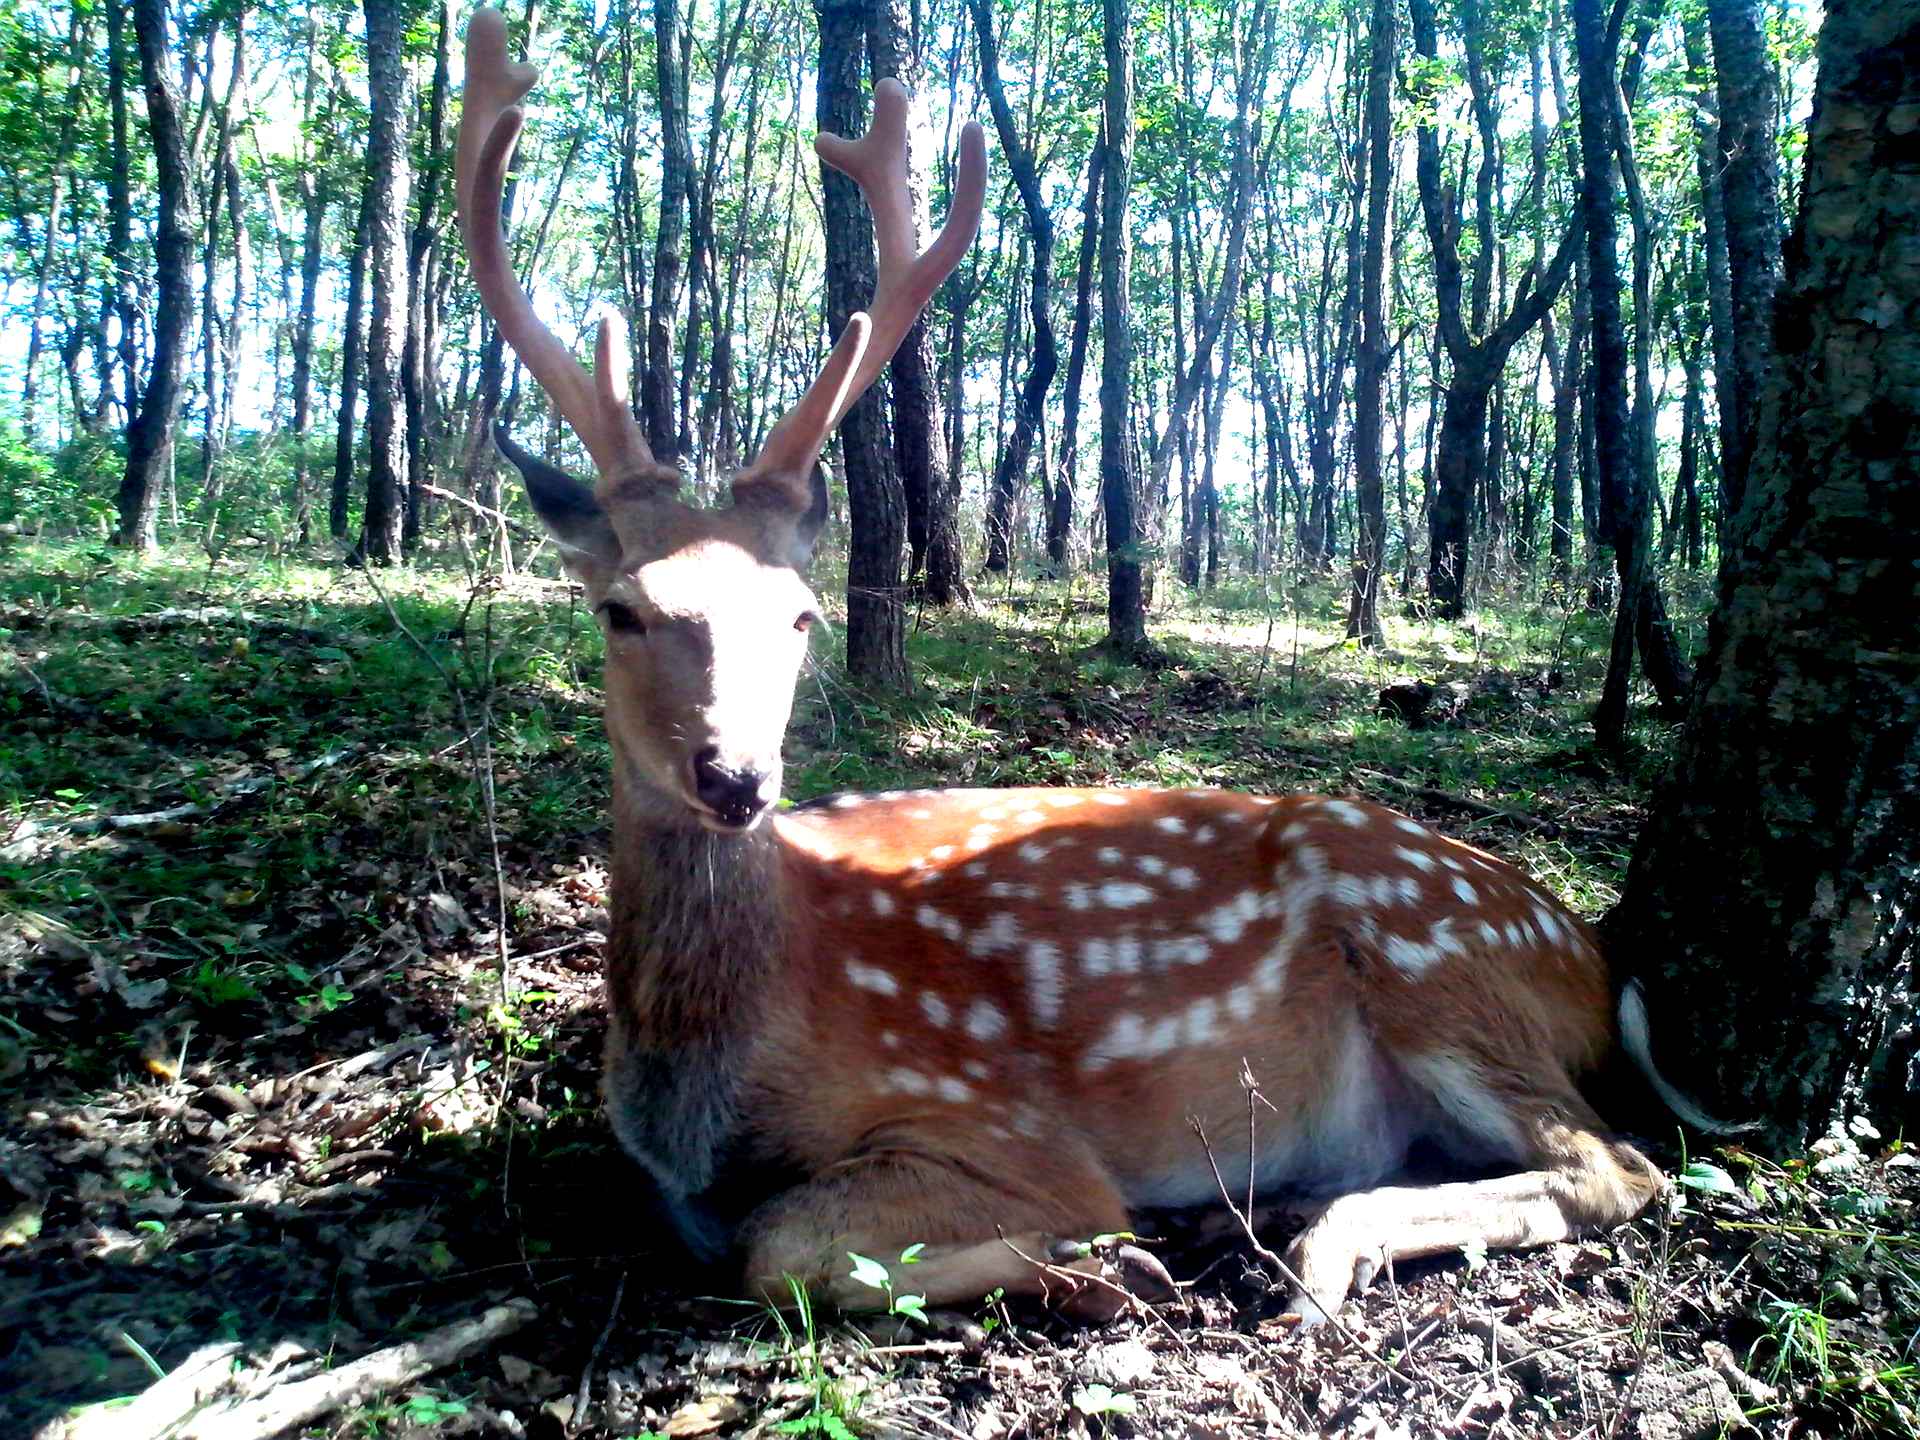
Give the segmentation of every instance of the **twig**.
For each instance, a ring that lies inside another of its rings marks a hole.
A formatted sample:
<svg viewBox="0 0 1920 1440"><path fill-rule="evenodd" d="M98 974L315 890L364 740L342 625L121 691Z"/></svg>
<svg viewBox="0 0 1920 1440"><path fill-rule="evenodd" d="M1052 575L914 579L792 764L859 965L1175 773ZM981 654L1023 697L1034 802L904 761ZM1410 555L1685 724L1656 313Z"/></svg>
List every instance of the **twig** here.
<svg viewBox="0 0 1920 1440"><path fill-rule="evenodd" d="M497 510L480 504L466 497L431 484L422 483L419 488L426 493L455 503L514 532L523 538L537 541L544 538L537 532Z"/></svg>
<svg viewBox="0 0 1920 1440"><path fill-rule="evenodd" d="M1343 1323L1324 1298L1308 1290L1303 1281L1281 1257L1259 1240L1248 1216L1241 1211L1229 1192L1203 1127L1197 1117L1189 1116L1189 1124L1200 1141L1223 1200L1239 1224L1249 1244L1259 1258L1272 1266L1295 1291L1313 1301L1329 1324L1342 1339L1406 1383L1414 1384L1416 1379L1387 1359ZM1428 1379L1435 1389L1444 1390L1438 1383Z"/></svg>
<svg viewBox="0 0 1920 1440"><path fill-rule="evenodd" d="M609 1341L618 1317L623 1299L627 1274L623 1270L617 1282L608 1317L591 1350L576 1388L573 1408L566 1426L566 1433L570 1436L581 1427L588 1402L592 1377Z"/></svg>

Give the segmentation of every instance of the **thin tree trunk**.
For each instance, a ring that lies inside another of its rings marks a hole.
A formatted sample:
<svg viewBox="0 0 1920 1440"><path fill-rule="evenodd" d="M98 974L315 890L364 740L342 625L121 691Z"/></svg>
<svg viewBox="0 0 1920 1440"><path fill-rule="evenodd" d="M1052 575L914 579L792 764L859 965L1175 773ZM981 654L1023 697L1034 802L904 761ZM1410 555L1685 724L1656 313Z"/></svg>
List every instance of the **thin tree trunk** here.
<svg viewBox="0 0 1920 1440"><path fill-rule="evenodd" d="M901 571L905 526L904 497L892 463L881 394L871 389L849 408L839 430L850 520L846 639L849 672L862 680L888 688L903 689L908 681L904 648L905 610ZM867 42L873 19L873 0L816 0L821 45L817 92L818 128L851 137L865 133L867 115L863 74ZM866 304L875 286L875 262L870 216L852 178L821 164L827 241L828 317L830 335L836 342L852 312Z"/></svg>
<svg viewBox="0 0 1920 1440"><path fill-rule="evenodd" d="M367 29L368 81L371 100L368 155L369 195L369 280L371 300L367 347L369 465L366 509L358 553L367 563L390 564L402 558L401 498L408 462L403 372L407 306L407 277L404 253L404 228L409 192L407 77L403 49L407 17L406 0L363 0Z"/></svg>
<svg viewBox="0 0 1920 1440"><path fill-rule="evenodd" d="M1361 335L1355 358L1354 462L1357 515L1351 593L1346 634L1370 648L1385 643L1378 611L1378 593L1384 573L1385 514L1382 460L1383 390L1388 358L1385 303L1385 272L1393 145L1391 105L1396 36L1394 0L1374 0L1366 97L1367 228L1362 266Z"/></svg>
<svg viewBox="0 0 1920 1440"><path fill-rule="evenodd" d="M437 325L432 282L447 147L446 120L449 85L452 0L440 0L434 71L426 109L421 194L407 248L407 303L402 372L407 446L407 472L401 540L403 551L411 556L418 544L426 518L432 433L436 416L432 363Z"/></svg>
<svg viewBox="0 0 1920 1440"><path fill-rule="evenodd" d="M180 98L173 79L164 0L130 0L157 169L159 212L154 232L156 301L148 382L128 425L126 466L118 492L118 544L145 552L157 548L157 507L162 485L170 471L186 339L194 315L189 270L193 231L187 153Z"/></svg>
<svg viewBox="0 0 1920 1440"><path fill-rule="evenodd" d="M1101 419L1101 482L1108 562L1108 647L1120 658L1137 658L1147 654L1142 557L1138 548L1136 519L1140 498L1131 428L1132 332L1130 289L1132 234L1128 213L1134 145L1132 0L1102 0L1105 79L1103 105L1108 154L1102 199L1101 272L1103 355L1100 391Z"/></svg>
<svg viewBox="0 0 1920 1440"><path fill-rule="evenodd" d="M1023 484L1047 396L1058 367L1058 350L1049 310L1055 235L1032 155L1020 135L1002 84L992 14L993 0L968 0L978 40L982 83L1001 145L1007 157L1021 199L1032 248L1029 308L1032 326L1032 358L1017 401L1011 435L996 467L990 491L985 568L996 573L1008 570L1011 559L1012 510L1016 493Z"/></svg>
<svg viewBox="0 0 1920 1440"><path fill-rule="evenodd" d="M1105 166L1106 148L1103 132L1097 135L1088 160L1086 190L1083 198L1081 239L1076 269L1076 297L1064 393L1059 466L1049 502L1046 531L1046 547L1051 578L1067 578L1067 549L1071 532L1078 463L1078 439L1080 402L1091 329L1092 291L1100 228L1100 194Z"/></svg>
<svg viewBox="0 0 1920 1440"><path fill-rule="evenodd" d="M1732 306L1733 368L1737 395L1744 397L1763 394L1772 364L1774 298L1780 271L1780 204L1776 131L1777 95L1765 31L1766 6L1759 0L1708 0L1707 8L1718 87L1720 153ZM1735 538L1757 421L1751 405L1736 406L1734 430L1722 445L1722 553L1727 555Z"/></svg>
<svg viewBox="0 0 1920 1440"><path fill-rule="evenodd" d="M905 509L910 540L909 569L918 561L926 600L943 607L969 600L959 528L960 472L947 464L940 441L945 429L932 344L932 305L915 318L889 366L894 469ZM899 79L911 92L917 89L921 71L912 42L915 29L901 0L877 0L868 33L872 76ZM930 233L926 158L915 153L909 131L908 181L918 242ZM923 548L915 555L910 544L915 531L924 532Z"/></svg>
<svg viewBox="0 0 1920 1440"><path fill-rule="evenodd" d="M341 351L339 393L337 405L335 453L329 504L329 536L337 543L345 543L349 534L349 504L356 459L357 411L363 368L368 255L371 241L371 213L374 180L370 172L363 180L350 269Z"/></svg>
<svg viewBox="0 0 1920 1440"><path fill-rule="evenodd" d="M675 357L673 352L688 213L692 192L692 156L687 108L688 80L683 59L688 24L683 20L679 0L654 0L656 97L661 117L661 192L647 333L647 359L641 385L643 418L652 454L669 462L683 453L675 421Z"/></svg>

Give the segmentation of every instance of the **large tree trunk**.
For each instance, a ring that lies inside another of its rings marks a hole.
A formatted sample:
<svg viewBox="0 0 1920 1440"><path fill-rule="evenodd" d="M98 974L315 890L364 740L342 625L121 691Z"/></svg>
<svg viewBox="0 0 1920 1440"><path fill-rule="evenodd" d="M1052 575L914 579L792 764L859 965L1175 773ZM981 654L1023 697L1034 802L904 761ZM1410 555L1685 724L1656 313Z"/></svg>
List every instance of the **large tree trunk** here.
<svg viewBox="0 0 1920 1440"><path fill-rule="evenodd" d="M407 278L402 240L409 192L407 79L403 51L407 15L404 0L364 0L371 106L369 126L368 278L371 296L367 349L369 467L366 509L357 553L368 563L391 564L401 557L401 490L408 464L402 375L407 307Z"/></svg>
<svg viewBox="0 0 1920 1440"><path fill-rule="evenodd" d="M1774 298L1780 271L1780 204L1775 124L1777 97L1765 31L1766 6L1759 0L1708 0L1707 7L1718 86L1720 154L1732 307L1734 380L1737 396L1763 395L1772 363ZM1757 421L1752 405L1737 405L1731 432L1722 442L1722 555L1733 549Z"/></svg>
<svg viewBox="0 0 1920 1440"><path fill-rule="evenodd" d="M849 672L862 680L901 689L908 681L904 648L905 610L901 570L905 525L904 496L892 462L881 391L875 386L849 408L840 428L850 524L846 637ZM817 97L817 127L847 137L865 133L867 110L863 71L875 0L816 0L821 44ZM826 236L829 332L836 342L850 314L868 304L876 278L870 215L853 179L822 163Z"/></svg>
<svg viewBox="0 0 1920 1440"><path fill-rule="evenodd" d="M1777 1142L1797 1148L1832 1117L1848 1088L1872 1076L1890 1005L1910 982L1894 972L1892 934L1902 908L1910 922L1920 853L1920 682L1913 665L1913 616L1920 611L1920 571L1910 563L1920 512L1920 332L1896 318L1920 308L1920 278L1907 253L1920 226L1920 175L1886 148L1898 117L1920 106L1920 4L1913 0L1833 0L1823 19L1806 183L1779 312L1777 372L1765 392L1739 546L1727 559L1715 635L1670 778L1640 839L1609 937L1616 955L1646 957L1664 1068L1731 1117L1763 1119Z"/></svg>
<svg viewBox="0 0 1920 1440"><path fill-rule="evenodd" d="M949 466L941 440L946 433L932 343L931 304L914 321L889 365L894 463L907 516L910 572L923 576L923 595L933 604L945 606L970 599L960 538L960 476L957 465ZM877 0L868 36L873 79L896 78L912 93L918 91L921 68L912 49L914 30L902 0ZM915 151L910 127L908 173L917 242L930 234L926 158Z"/></svg>
<svg viewBox="0 0 1920 1440"><path fill-rule="evenodd" d="M1362 265L1361 336L1355 359L1354 459L1357 521L1347 635L1372 648L1385 642L1378 611L1378 592L1384 573L1385 512L1382 462L1383 390L1389 352L1385 305L1385 265L1390 206L1392 144L1391 104L1395 43L1394 0L1374 0L1366 100L1367 230Z"/></svg>
<svg viewBox="0 0 1920 1440"><path fill-rule="evenodd" d="M143 552L157 548L157 507L163 481L170 468L188 330L193 316L190 267L193 230L186 141L168 42L166 8L162 0L130 0L155 157L160 208L154 233L156 299L148 381L127 427L127 462L117 497L119 520L117 543Z"/></svg>
<svg viewBox="0 0 1920 1440"><path fill-rule="evenodd" d="M1058 349L1049 312L1055 235L1032 155L1022 140L1002 85L992 12L993 0L968 0L978 38L982 81L1000 143L1007 156L1021 200L1032 245L1030 311L1033 330L1031 362L1016 403L1012 433L1000 457L990 488L985 569L994 572L1005 572L1010 566L1012 515L1018 489L1022 486L1049 390L1058 366Z"/></svg>
<svg viewBox="0 0 1920 1440"><path fill-rule="evenodd" d="M1130 412L1133 339L1130 303L1131 227L1128 214L1134 140L1133 105L1134 44L1131 0L1103 0L1103 42L1106 70L1103 105L1108 150L1102 200L1101 275L1103 353L1100 389L1101 421L1101 480L1108 563L1108 629L1105 643L1118 657L1133 658L1147 654L1143 573L1136 523L1140 498Z"/></svg>

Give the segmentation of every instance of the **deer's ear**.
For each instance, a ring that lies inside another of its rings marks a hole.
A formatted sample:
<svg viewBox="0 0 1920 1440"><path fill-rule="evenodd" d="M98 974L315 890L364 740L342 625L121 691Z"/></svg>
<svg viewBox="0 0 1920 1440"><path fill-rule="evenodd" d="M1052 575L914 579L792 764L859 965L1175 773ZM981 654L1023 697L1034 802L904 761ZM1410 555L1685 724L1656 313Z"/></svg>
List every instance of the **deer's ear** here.
<svg viewBox="0 0 1920 1440"><path fill-rule="evenodd" d="M806 508L796 513L792 487L770 477L747 476L735 481L731 488L736 508L755 510L767 515L782 529L779 540L784 552L782 557L797 570L805 570L829 515L830 501L825 463L817 460L811 467Z"/></svg>
<svg viewBox="0 0 1920 1440"><path fill-rule="evenodd" d="M616 565L622 549L609 518L591 488L517 445L503 426L495 427L495 440L504 456L521 472L535 513L555 539L567 567L577 572L590 568Z"/></svg>

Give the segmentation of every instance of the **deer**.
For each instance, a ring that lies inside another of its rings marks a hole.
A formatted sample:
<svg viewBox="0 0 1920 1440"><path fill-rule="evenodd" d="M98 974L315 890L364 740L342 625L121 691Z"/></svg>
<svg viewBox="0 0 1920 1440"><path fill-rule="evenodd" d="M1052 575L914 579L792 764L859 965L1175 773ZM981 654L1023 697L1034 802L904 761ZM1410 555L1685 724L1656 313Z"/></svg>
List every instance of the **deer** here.
<svg viewBox="0 0 1920 1440"><path fill-rule="evenodd" d="M829 507L819 456L841 416L877 376L978 230L987 171L982 127L966 125L945 227L920 253L907 181L905 90L880 80L865 137L817 136L818 158L855 179L871 211L879 261L871 309L850 316L814 381L731 483L731 504L702 510L678 498L679 471L650 453L628 399L628 354L617 316L601 320L590 374L539 318L513 271L501 224L501 189L538 71L508 59L504 17L483 8L470 21L456 201L474 283L504 337L579 437L597 472L591 487L496 434L605 634L604 715L612 756L604 1105L617 1141L649 1177L664 1219L698 1260L735 1263L748 1293L779 1300L792 1277L829 1305L856 1311L877 1302L847 1261L920 1247L911 1282L930 1307L963 1304L1000 1290L1087 1320L1175 1293L1165 1266L1135 1244L1089 1245L1089 1237L1128 1237L1136 1210L1217 1203L1224 1191L1295 1195L1320 1207L1289 1248L1290 1314L1318 1324L1392 1263L1455 1251L1539 1246L1626 1223L1664 1191L1666 1178L1641 1149L1608 1129L1578 1086L1620 1047L1689 1124L1715 1126L1654 1070L1640 990L1614 982L1594 931L1542 884L1495 856L1365 799L1204 789L1014 788L848 794L782 809L783 744L800 670L822 610L804 575ZM1208 1154L1193 1133L1238 1134L1249 1104L1243 1069L1272 1109L1243 1153ZM1481 1178L1406 1183L1416 1144Z"/></svg>

